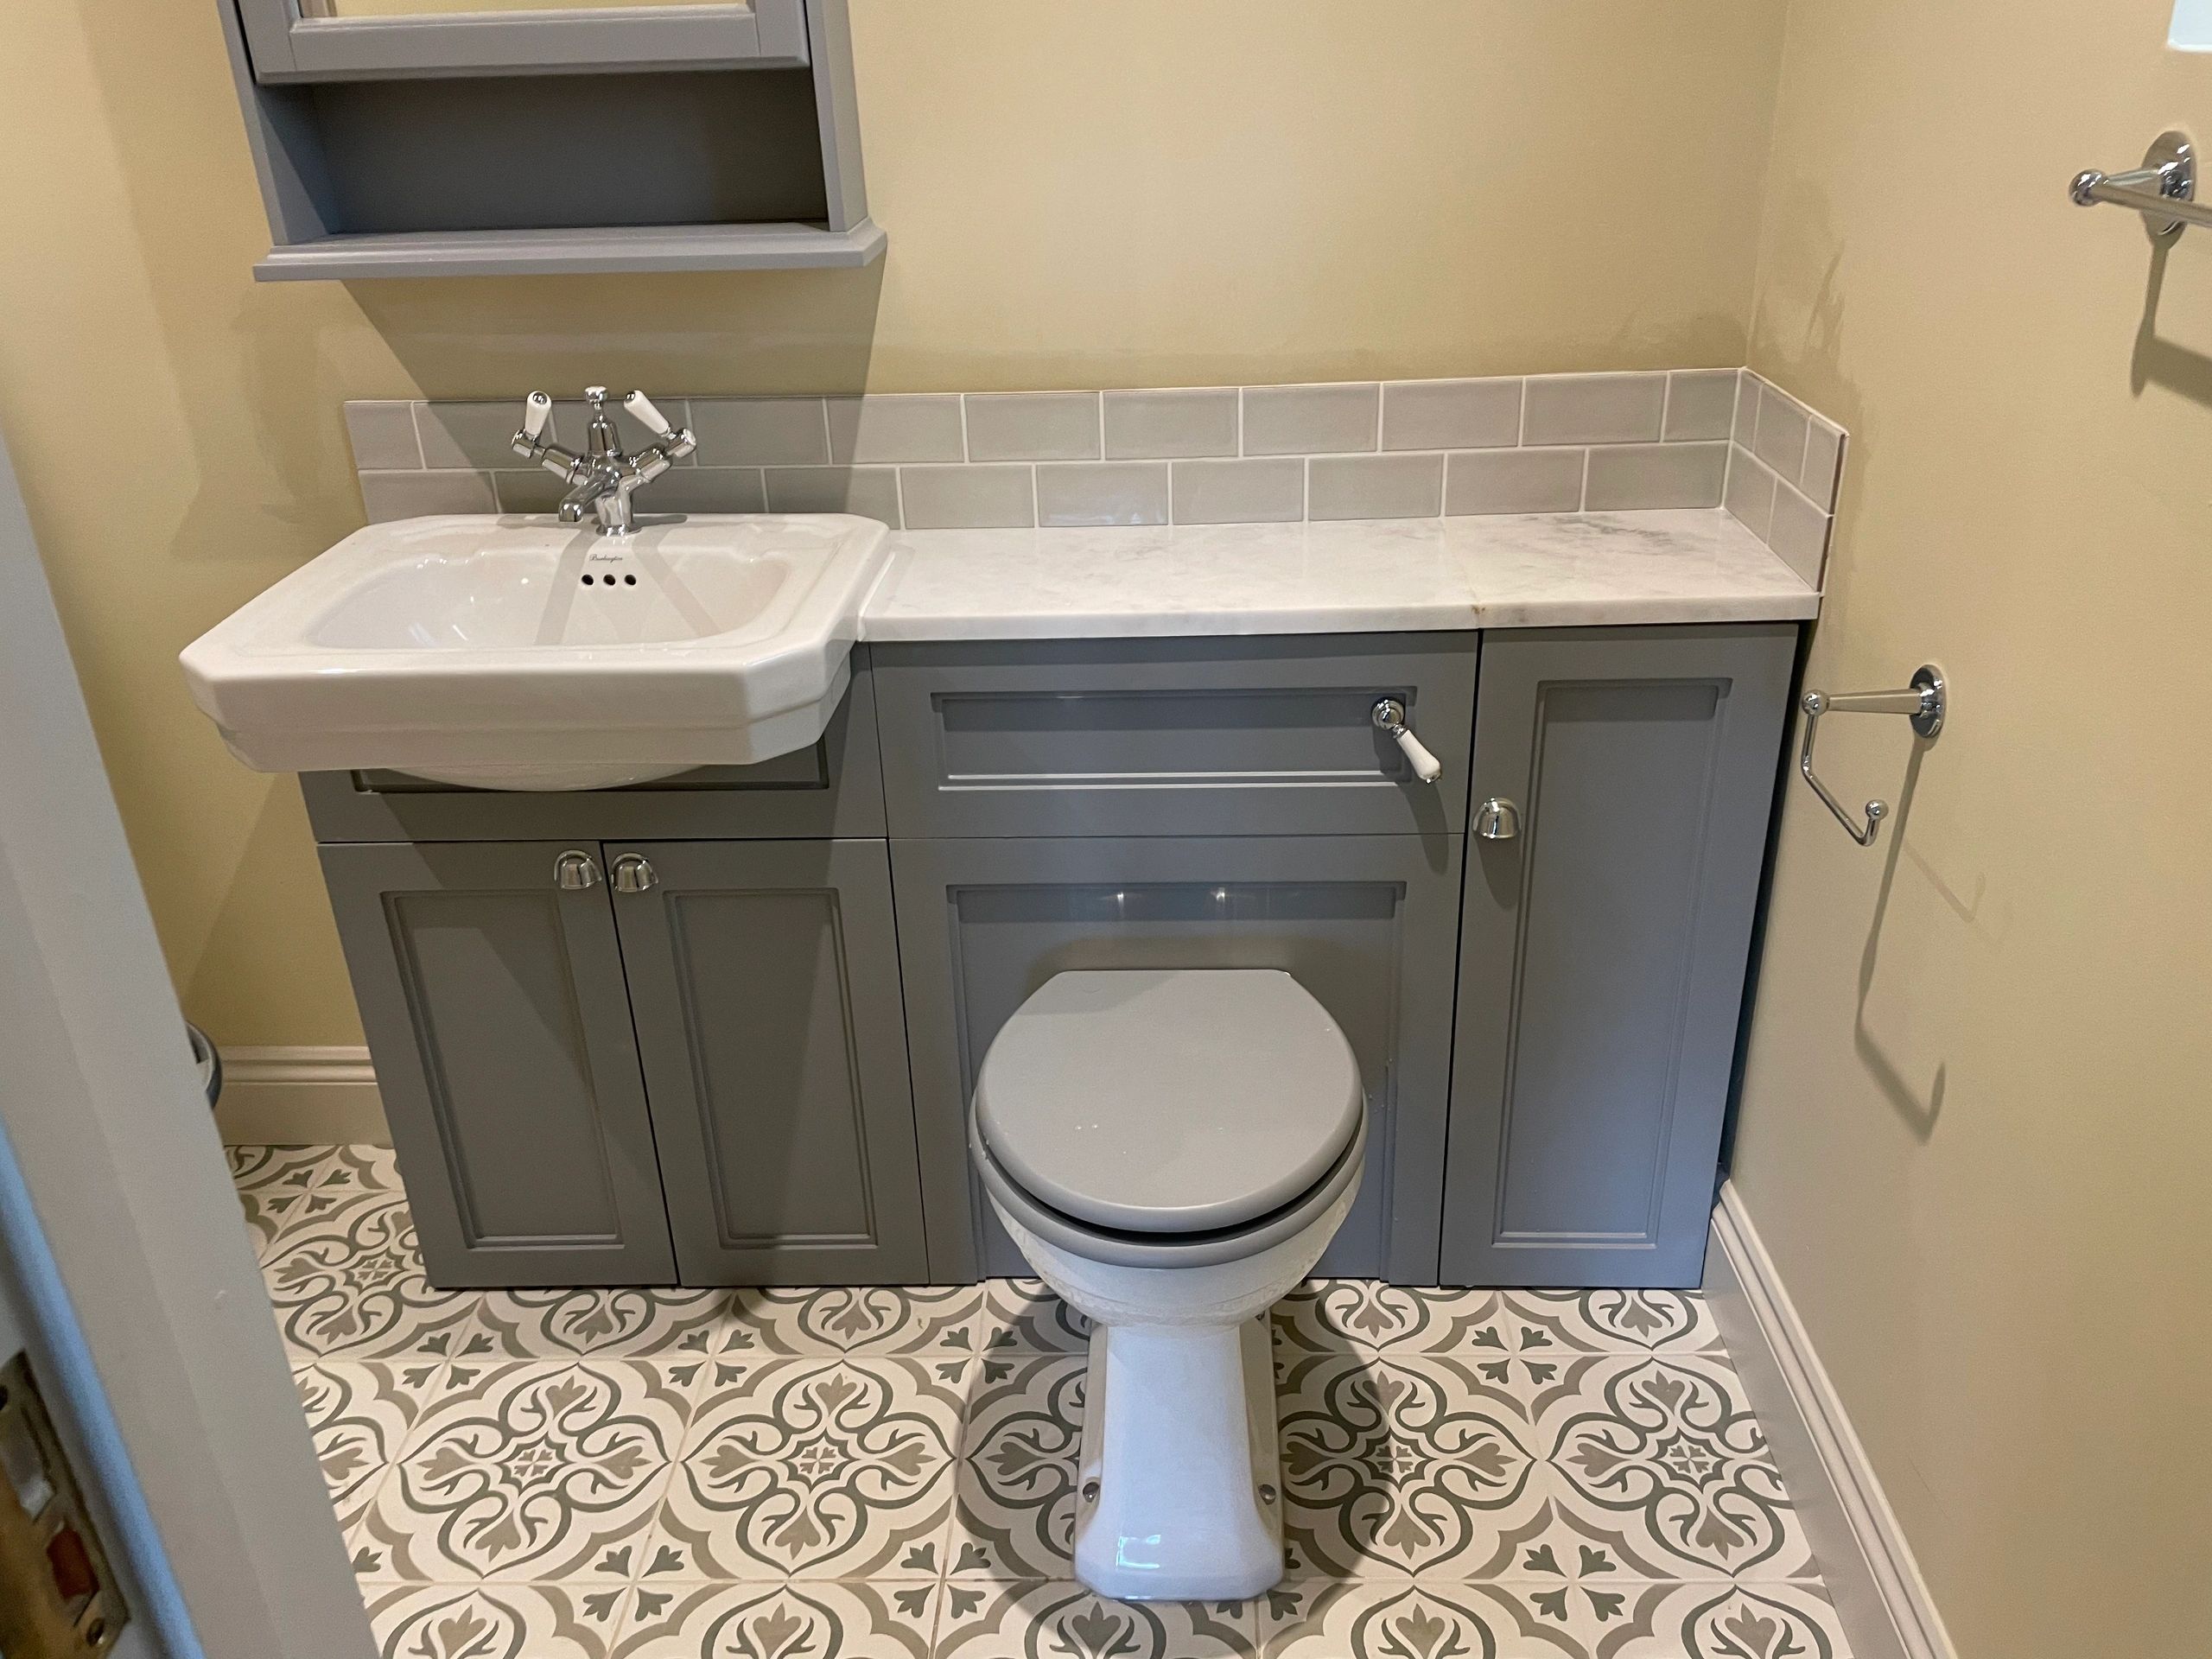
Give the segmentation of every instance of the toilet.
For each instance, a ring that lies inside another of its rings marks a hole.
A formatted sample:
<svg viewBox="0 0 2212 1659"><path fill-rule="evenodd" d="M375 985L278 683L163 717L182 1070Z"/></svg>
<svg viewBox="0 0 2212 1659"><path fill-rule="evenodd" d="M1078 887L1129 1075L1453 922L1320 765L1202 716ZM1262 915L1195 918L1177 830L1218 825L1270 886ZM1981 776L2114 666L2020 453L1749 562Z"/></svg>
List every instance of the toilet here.
<svg viewBox="0 0 2212 1659"><path fill-rule="evenodd" d="M1065 971L1032 994L995 1037L978 1075L970 1122L970 1154L993 1209L1039 1278L1092 1321L1073 1548L1076 1575L1096 1593L1117 1599L1217 1600L1253 1597L1282 1577L1281 1491L1268 1309L1311 1271L1355 1201L1363 1166L1367 1111L1354 1053L1331 1015L1288 974L1273 969Z"/></svg>

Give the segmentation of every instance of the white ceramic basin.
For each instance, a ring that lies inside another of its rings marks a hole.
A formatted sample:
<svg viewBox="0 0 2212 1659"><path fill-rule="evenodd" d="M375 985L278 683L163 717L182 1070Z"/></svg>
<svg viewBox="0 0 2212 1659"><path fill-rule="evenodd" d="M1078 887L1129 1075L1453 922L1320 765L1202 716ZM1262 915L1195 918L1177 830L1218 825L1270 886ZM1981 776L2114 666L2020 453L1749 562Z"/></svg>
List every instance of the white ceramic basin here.
<svg viewBox="0 0 2212 1659"><path fill-rule="evenodd" d="M280 582L184 650L181 660L194 697L242 762L262 772L392 768L440 782L520 791L601 788L662 778L698 766L755 763L815 742L845 691L860 607L887 562L884 526L854 516L698 516L609 538L543 518L451 516L378 524L356 533Z"/></svg>

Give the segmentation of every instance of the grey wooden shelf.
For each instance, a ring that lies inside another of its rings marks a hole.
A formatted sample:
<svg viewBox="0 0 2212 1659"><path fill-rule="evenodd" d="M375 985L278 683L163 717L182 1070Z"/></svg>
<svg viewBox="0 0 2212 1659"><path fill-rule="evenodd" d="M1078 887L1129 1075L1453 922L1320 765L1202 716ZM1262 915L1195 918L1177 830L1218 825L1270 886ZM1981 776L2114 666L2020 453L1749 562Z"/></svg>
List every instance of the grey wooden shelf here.
<svg viewBox="0 0 2212 1659"><path fill-rule="evenodd" d="M325 0L218 0L273 245L254 270L259 280L345 280L461 276L856 267L880 258L886 238L868 215L845 0L746 0L745 3L385 17L332 17Z"/></svg>
<svg viewBox="0 0 2212 1659"><path fill-rule="evenodd" d="M881 229L866 219L843 232L798 223L335 235L317 242L275 246L253 269L262 281L329 280L429 276L862 267L880 257L887 239Z"/></svg>

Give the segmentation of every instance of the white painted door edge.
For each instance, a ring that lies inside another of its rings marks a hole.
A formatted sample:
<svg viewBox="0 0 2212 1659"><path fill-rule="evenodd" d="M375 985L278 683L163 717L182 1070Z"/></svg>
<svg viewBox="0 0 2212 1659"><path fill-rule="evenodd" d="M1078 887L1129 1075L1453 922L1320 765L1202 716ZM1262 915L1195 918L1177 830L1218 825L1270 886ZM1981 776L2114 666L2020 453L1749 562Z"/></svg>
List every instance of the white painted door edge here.
<svg viewBox="0 0 2212 1659"><path fill-rule="evenodd" d="M1713 1215L1706 1286L1707 1299L1802 1519L1856 1659L1958 1659L1955 1649L1885 1494L1737 1188L1724 1181Z"/></svg>
<svg viewBox="0 0 2212 1659"><path fill-rule="evenodd" d="M285 1046L223 1047L225 1084L215 1116L222 1141L228 1145L391 1144L372 1065L365 1047Z"/></svg>
<svg viewBox="0 0 2212 1659"><path fill-rule="evenodd" d="M377 1647L189 1051L180 1038L182 1020L11 468L0 442L0 575L10 600L0 613L0 1112L21 1177L184 1605L180 1637L225 1659L371 1659Z"/></svg>

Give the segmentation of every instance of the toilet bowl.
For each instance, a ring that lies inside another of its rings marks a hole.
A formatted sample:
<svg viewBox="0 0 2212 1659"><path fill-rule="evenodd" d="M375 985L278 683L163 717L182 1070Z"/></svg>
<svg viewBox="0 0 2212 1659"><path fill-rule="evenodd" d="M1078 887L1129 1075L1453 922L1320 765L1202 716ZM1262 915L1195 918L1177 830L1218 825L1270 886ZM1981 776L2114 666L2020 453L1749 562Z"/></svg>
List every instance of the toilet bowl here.
<svg viewBox="0 0 2212 1659"><path fill-rule="evenodd" d="M1064 972L1037 990L999 1032L979 1072L970 1122L970 1154L994 1211L1039 1278L1092 1320L1073 1551L1077 1577L1097 1593L1119 1599L1236 1599L1257 1594L1282 1577L1281 1500L1268 1309L1311 1271L1356 1199L1363 1167L1367 1116L1355 1057L1334 1020L1288 974L1264 969Z"/></svg>

